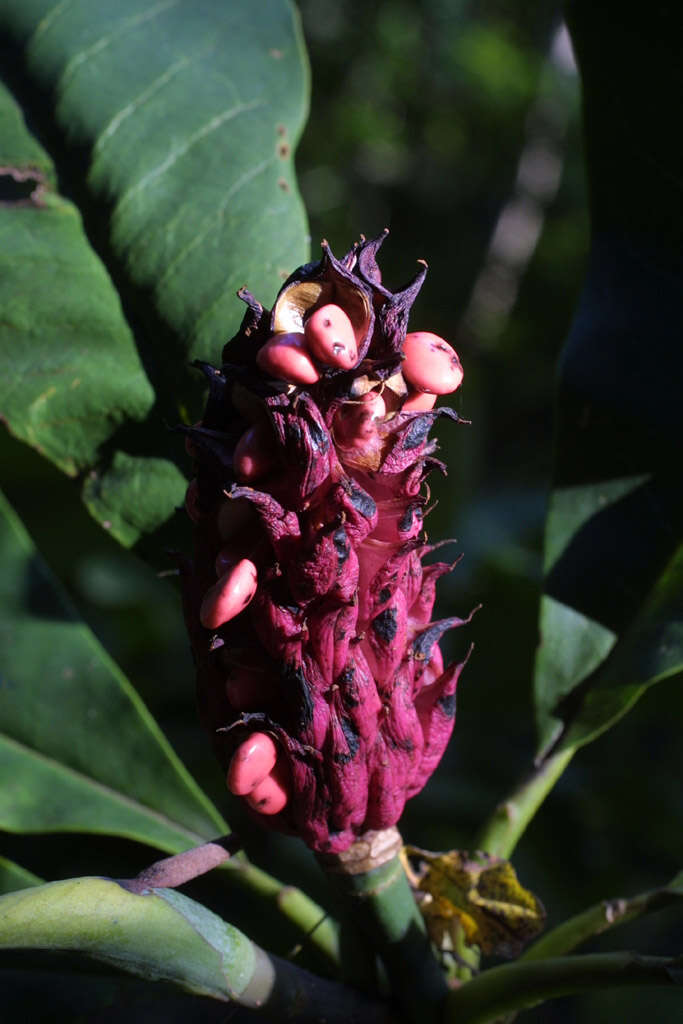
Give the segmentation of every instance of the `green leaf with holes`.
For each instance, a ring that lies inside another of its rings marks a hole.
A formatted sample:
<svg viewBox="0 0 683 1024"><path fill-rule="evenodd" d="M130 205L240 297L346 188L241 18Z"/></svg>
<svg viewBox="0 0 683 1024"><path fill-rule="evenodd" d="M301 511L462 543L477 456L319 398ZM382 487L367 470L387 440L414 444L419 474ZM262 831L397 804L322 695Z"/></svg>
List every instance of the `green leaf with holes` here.
<svg viewBox="0 0 683 1024"><path fill-rule="evenodd" d="M226 831L225 823L179 761L137 694L87 626L80 621L7 502L0 496L0 670L0 830L29 832L73 831L122 835L172 853Z"/></svg>
<svg viewBox="0 0 683 1024"><path fill-rule="evenodd" d="M306 114L308 77L297 15L286 0L215 2L211 0L102 0L95 5L88 0L2 0L0 27L12 44L0 96L0 162L11 200L0 209L0 412L12 431L73 475L95 469L98 517L128 546L156 530L182 497L182 481L172 466L181 459L182 445L167 427L197 414L199 387L189 363L195 358L218 361L223 343L234 333L244 310L234 293L245 284L268 305L285 274L308 257L307 227L294 176L293 153ZM136 475L143 460L150 460L153 480L132 520L124 505L133 486L120 478L125 462Z"/></svg>

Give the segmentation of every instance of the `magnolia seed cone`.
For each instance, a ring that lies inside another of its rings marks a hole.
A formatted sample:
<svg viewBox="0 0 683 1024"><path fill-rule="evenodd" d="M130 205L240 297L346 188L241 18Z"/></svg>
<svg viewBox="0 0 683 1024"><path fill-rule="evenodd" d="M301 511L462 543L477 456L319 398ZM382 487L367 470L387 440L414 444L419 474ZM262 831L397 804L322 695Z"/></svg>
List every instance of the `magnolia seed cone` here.
<svg viewBox="0 0 683 1024"><path fill-rule="evenodd" d="M432 622L435 584L453 564L422 561L435 549L424 542L425 478L434 469L445 471L429 433L438 416L459 419L451 409L432 409L434 398L410 385L415 371L403 357L409 311L427 272L424 264L408 287L394 294L383 287L375 256L384 236L357 244L339 261L324 242L322 260L297 269L284 284L270 312L243 289L239 294L248 307L239 333L224 347L222 367L197 364L209 381L209 396L201 424L184 429L196 472L186 503L195 525L194 558L181 564L185 612L196 663L201 716L225 771L238 781L253 812L265 824L301 837L316 853L344 852L363 834L386 829L398 822L406 800L421 790L442 757L454 724L456 685L464 662L444 667L438 642L445 631L469 621L453 617ZM261 782L256 788L235 758L236 750ZM462 371L449 346L450 373ZM243 744L254 737L252 756Z"/></svg>

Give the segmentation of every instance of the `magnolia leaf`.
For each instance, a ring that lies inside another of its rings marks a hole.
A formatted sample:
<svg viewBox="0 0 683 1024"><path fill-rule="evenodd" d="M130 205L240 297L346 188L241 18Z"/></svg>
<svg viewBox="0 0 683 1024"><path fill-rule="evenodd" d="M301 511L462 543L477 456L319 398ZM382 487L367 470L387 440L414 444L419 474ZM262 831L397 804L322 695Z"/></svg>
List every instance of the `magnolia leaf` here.
<svg viewBox="0 0 683 1024"><path fill-rule="evenodd" d="M42 884L42 879L26 869L12 861L0 856L0 894L14 891Z"/></svg>
<svg viewBox="0 0 683 1024"><path fill-rule="evenodd" d="M77 206L52 190L56 173L52 160L26 128L19 107L0 82L0 167L8 179L28 183L33 190L27 197L0 206L0 366L0 415L12 432L73 476L97 459L98 449L127 421L144 419L154 403L154 392L147 379L118 295L103 265L88 243Z"/></svg>
<svg viewBox="0 0 683 1024"><path fill-rule="evenodd" d="M0 496L0 670L0 829L30 832L72 831L117 834L175 853L228 830L225 822L185 769L127 679L79 617L44 563L13 511Z"/></svg>
<svg viewBox="0 0 683 1024"><path fill-rule="evenodd" d="M241 997L247 988L254 972L256 961L255 947L244 935L205 908L173 890L161 889L142 895L133 894L114 881L98 878L81 878L46 884L0 897L0 949L48 949L76 951L150 980L172 981L188 991L224 1000Z"/></svg>
<svg viewBox="0 0 683 1024"><path fill-rule="evenodd" d="M8 43L7 87L0 92L0 166L13 196L0 210L0 413L11 431L72 475L94 473L95 483L86 487L86 503L121 543L132 546L171 517L182 492L175 464L184 458L182 440L167 427L192 420L202 384L190 364L195 357L218 362L223 343L234 333L245 309L234 294L245 284L268 305L290 268L308 257L307 226L294 175L293 156L306 113L308 77L297 14L287 0L217 4L210 0L69 0L4 0L0 9L0 29ZM147 488L139 488L141 469L151 471ZM128 504L132 491L138 492L134 512Z"/></svg>
<svg viewBox="0 0 683 1024"><path fill-rule="evenodd" d="M624 715L649 687L683 672L683 544L676 552L645 600L639 613L633 622L623 633L617 645L595 674L577 710L568 716L569 724L560 744L563 749L575 748L595 738Z"/></svg>
<svg viewBox="0 0 683 1024"><path fill-rule="evenodd" d="M477 945L483 954L516 957L525 944L543 929L546 913L538 898L519 884L514 868L508 861L480 852L471 855L462 851L433 853L412 847L405 847L407 855L419 862L418 873L408 872L416 887L421 908L430 937L438 948L457 949L457 930L462 929L467 945Z"/></svg>
<svg viewBox="0 0 683 1024"><path fill-rule="evenodd" d="M0 950L49 950L79 954L150 981L165 981L194 994L265 1011L269 1019L346 1024L351 1020L380 1024L386 1021L386 1007L336 982L325 980L264 951L236 928L205 907L171 888L151 888L133 893L130 881L87 877L59 881L0 896ZM195 1019L188 1006L181 1019ZM89 993L100 1001L106 992Z"/></svg>
<svg viewBox="0 0 683 1024"><path fill-rule="evenodd" d="M670 59L670 40L680 33L680 11L664 4L649 12L645 39L641 13L610 0L600 5L574 0L567 5L567 17L582 76L592 221L591 252L583 291L559 365L555 465L546 534L546 573L535 678L537 716L542 753L560 739L567 748L592 740L625 713L650 684L683 670L683 648L675 625L681 601L672 578L683 538L683 480L679 469L683 411L679 393L683 370L683 275L680 258L683 230L680 214L681 144L669 127L677 115L676 99L683 87L683 70Z"/></svg>

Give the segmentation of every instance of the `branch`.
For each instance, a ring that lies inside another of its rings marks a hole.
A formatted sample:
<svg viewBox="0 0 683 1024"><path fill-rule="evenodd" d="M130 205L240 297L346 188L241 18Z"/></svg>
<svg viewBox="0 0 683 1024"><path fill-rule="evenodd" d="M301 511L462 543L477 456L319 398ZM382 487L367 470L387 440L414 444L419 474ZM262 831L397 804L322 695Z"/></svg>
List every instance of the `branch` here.
<svg viewBox="0 0 683 1024"><path fill-rule="evenodd" d="M248 861L236 858L227 862L220 867L223 874L271 906L298 928L302 935L301 942L305 941L322 953L336 973L341 964L339 927L337 922L318 904L300 889L283 883Z"/></svg>
<svg viewBox="0 0 683 1024"><path fill-rule="evenodd" d="M629 899L620 898L602 901L564 922L539 939L524 953L518 962L525 962L560 956L571 951L587 940L593 937L645 914L654 912L683 898L683 871L665 887L643 893Z"/></svg>
<svg viewBox="0 0 683 1024"><path fill-rule="evenodd" d="M475 848L503 858L509 859L523 833L544 800L564 771L574 753L573 749L561 751L546 758L514 792L498 806L475 840Z"/></svg>
<svg viewBox="0 0 683 1024"><path fill-rule="evenodd" d="M232 833L156 862L145 869L135 879L118 879L119 883L130 892L140 894L152 888L175 888L217 867L230 867L232 879L267 901L302 932L302 939L316 948L336 971L340 965L340 940L338 924L320 907L298 888L285 885L243 858L233 859L233 855L241 850L241 840Z"/></svg>
<svg viewBox="0 0 683 1024"><path fill-rule="evenodd" d="M263 951L242 933L198 903L171 889L151 889L142 894L133 893L112 879L82 878L46 884L0 897L0 948L66 950L80 953L152 981L168 981L190 992L272 1014L279 1019L295 1019L303 1024L318 1024L323 1019L329 1024L389 1024L388 1007L335 982L325 980Z"/></svg>
<svg viewBox="0 0 683 1024"><path fill-rule="evenodd" d="M565 957L524 963L520 962L490 969L449 995L443 1024L487 1024L506 1014L531 1007L546 1000L596 989L627 985L683 985L683 957L672 958L644 956L629 952Z"/></svg>

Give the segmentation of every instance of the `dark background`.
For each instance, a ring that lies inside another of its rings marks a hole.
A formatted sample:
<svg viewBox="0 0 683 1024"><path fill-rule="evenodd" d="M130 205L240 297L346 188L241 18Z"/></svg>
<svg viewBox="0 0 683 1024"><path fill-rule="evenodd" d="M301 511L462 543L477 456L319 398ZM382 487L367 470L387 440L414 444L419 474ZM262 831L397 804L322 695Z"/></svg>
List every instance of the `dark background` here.
<svg viewBox="0 0 683 1024"><path fill-rule="evenodd" d="M465 369L465 381L453 404L472 425L439 427L449 478L432 484L438 504L428 524L431 538L455 537L466 557L440 590L438 615L464 614L481 601L485 607L453 643L454 654L473 641L477 647L460 684L457 727L447 757L424 793L410 804L402 823L405 840L430 849L467 848L481 820L527 768L535 751L531 686L541 574L542 530L552 463L554 367L580 290L589 242L580 117L579 80L553 4L536 3L393 0L372 6L358 0L305 0L300 4L312 68L312 112L298 155L299 180L310 218L313 254L324 236L339 255L360 235L392 230L380 256L387 284L395 288L413 275L416 258L426 259L431 269L410 326L439 333L456 345ZM658 686L614 730L580 752L525 836L513 858L522 882L541 896L552 924L602 897L626 895L664 883L680 868L681 694L675 683ZM31 451L1 434L0 457L7 491L51 565L66 582L82 614L140 691L181 755L233 825L241 820L226 795L193 709L193 674L175 589L107 538L79 507L76 488ZM89 873L132 874L150 860L149 851L123 841L77 837L2 837L6 853L47 879ZM552 1002L522 1017L537 1022L668 1021L680 1014L680 996L659 990L628 990ZM278 875L325 899L322 879L311 859L294 841L252 835L253 854ZM589 949L631 948L661 954L679 953L683 936L674 912L664 912L615 932ZM239 906L235 922L273 949L287 939L255 934L247 907Z"/></svg>

